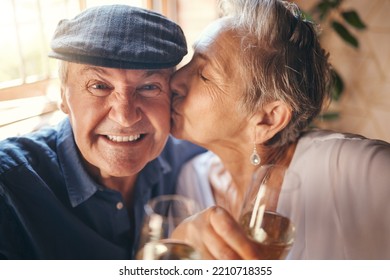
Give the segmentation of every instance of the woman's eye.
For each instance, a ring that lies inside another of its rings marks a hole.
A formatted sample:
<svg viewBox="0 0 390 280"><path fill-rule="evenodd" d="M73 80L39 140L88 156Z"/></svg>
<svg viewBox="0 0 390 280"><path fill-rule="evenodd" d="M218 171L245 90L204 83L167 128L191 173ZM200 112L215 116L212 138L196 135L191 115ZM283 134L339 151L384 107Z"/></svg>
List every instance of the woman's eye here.
<svg viewBox="0 0 390 280"><path fill-rule="evenodd" d="M100 97L108 96L111 92L111 87L104 83L95 83L88 86L88 90L92 95Z"/></svg>
<svg viewBox="0 0 390 280"><path fill-rule="evenodd" d="M199 71L198 76L199 74L200 79L206 82L210 80L205 76L203 75L202 71Z"/></svg>
<svg viewBox="0 0 390 280"><path fill-rule="evenodd" d="M137 94L138 94L144 97L155 97L159 96L162 91L161 87L157 85L153 84L147 84L149 85L145 85L136 89Z"/></svg>
<svg viewBox="0 0 390 280"><path fill-rule="evenodd" d="M200 77L203 81L209 81L209 79L208 79L204 76L201 74Z"/></svg>

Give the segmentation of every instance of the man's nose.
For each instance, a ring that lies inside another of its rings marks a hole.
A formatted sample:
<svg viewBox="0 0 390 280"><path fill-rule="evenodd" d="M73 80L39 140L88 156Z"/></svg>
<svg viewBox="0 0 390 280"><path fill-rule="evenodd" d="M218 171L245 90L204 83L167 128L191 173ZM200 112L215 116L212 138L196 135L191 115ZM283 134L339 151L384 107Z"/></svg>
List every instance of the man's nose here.
<svg viewBox="0 0 390 280"><path fill-rule="evenodd" d="M113 121L119 124L124 127L130 127L142 119L142 111L137 100L137 98L132 95L128 94L124 96L116 96L112 102L111 107L109 114L109 118Z"/></svg>

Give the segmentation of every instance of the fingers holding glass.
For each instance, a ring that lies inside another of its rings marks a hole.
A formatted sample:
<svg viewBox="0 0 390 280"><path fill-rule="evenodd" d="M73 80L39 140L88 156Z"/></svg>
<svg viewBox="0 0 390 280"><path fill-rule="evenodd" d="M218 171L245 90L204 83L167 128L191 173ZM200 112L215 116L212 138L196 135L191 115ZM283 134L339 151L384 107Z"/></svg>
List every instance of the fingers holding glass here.
<svg viewBox="0 0 390 280"><path fill-rule="evenodd" d="M257 247L261 252L263 259L285 259L293 246L295 234L295 226L298 225L300 216L300 181L298 176L293 172L285 167L276 165L268 165L260 167L254 176L253 181L246 194L244 199L240 217L240 222L247 234L257 243Z"/></svg>

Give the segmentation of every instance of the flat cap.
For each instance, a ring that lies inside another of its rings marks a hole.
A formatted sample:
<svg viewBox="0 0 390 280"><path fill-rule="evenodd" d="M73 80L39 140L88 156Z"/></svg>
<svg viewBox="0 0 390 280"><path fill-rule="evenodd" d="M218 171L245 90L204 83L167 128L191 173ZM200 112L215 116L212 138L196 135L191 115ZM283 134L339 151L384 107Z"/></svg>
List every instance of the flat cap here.
<svg viewBox="0 0 390 280"><path fill-rule="evenodd" d="M128 69L156 69L169 68L178 64L187 53L186 41L182 30L178 25L159 14L145 9L124 5L104 5L86 9L73 19L65 19L60 21L56 29L51 44L52 51L49 53L49 57L67 61L105 67Z"/></svg>

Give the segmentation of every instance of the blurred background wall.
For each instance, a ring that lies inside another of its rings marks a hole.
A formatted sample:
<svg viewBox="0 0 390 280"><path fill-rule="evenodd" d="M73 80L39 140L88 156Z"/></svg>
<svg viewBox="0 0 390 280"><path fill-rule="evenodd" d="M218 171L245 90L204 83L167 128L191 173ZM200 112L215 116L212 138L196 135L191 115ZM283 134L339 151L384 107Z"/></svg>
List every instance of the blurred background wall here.
<svg viewBox="0 0 390 280"><path fill-rule="evenodd" d="M365 30L352 32L359 39L359 48L355 49L346 44L327 26L323 26L323 33L321 38L323 45L330 53L331 62L343 78L345 85L345 89L338 103L333 104L334 109L340 111L340 117L336 120L320 123L321 126L342 131L362 134L368 137L382 139L390 142L390 0L346 0L341 4L344 10L355 9L367 26ZM304 9L309 9L316 1L301 0L296 2Z"/></svg>

